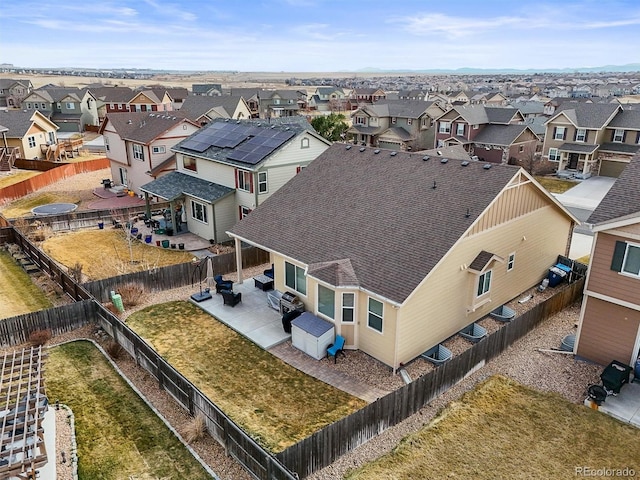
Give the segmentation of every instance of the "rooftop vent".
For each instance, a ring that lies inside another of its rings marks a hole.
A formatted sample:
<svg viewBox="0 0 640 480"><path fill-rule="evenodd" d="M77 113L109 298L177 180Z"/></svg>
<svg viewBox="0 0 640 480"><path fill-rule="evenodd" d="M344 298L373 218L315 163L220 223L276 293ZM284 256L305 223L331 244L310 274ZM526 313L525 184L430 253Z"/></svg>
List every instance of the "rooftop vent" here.
<svg viewBox="0 0 640 480"><path fill-rule="evenodd" d="M461 164L461 166L465 167L469 165L469 161L462 161Z"/></svg>
<svg viewBox="0 0 640 480"><path fill-rule="evenodd" d="M471 217L470 216L470 210L468 207L465 214L466 219L467 218Z"/></svg>
<svg viewBox="0 0 640 480"><path fill-rule="evenodd" d="M380 152L379 148L378 150L377 148L375 151L374 149L374 154L379 154Z"/></svg>
<svg viewBox="0 0 640 480"><path fill-rule="evenodd" d="M239 120L235 122L237 123L235 124L239 124L242 122Z"/></svg>
<svg viewBox="0 0 640 480"><path fill-rule="evenodd" d="M435 189L436 189L436 185L437 187L436 182L434 179L432 188Z"/></svg>
<svg viewBox="0 0 640 480"><path fill-rule="evenodd" d="M427 161L431 158L427 155L426 155L425 156L424 155L422 159L423 161Z"/></svg>
<svg viewBox="0 0 640 480"><path fill-rule="evenodd" d="M438 150L437 153L438 156L441 156L442 155L442 151Z"/></svg>
<svg viewBox="0 0 640 480"><path fill-rule="evenodd" d="M361 152L363 152L367 149L365 147L361 147L359 150Z"/></svg>
<svg viewBox="0 0 640 480"><path fill-rule="evenodd" d="M448 160L447 158L443 158L439 161L443 164L445 164L449 161Z"/></svg>
<svg viewBox="0 0 640 480"><path fill-rule="evenodd" d="M149 116L150 117L155 117L155 114L154 113L150 113Z"/></svg>
<svg viewBox="0 0 640 480"><path fill-rule="evenodd" d="M486 164L482 167L486 170L489 170L490 169L492 165L490 164Z"/></svg>
<svg viewBox="0 0 640 480"><path fill-rule="evenodd" d="M348 150L350 150L352 147L352 145L346 145L345 149Z"/></svg>
<svg viewBox="0 0 640 480"><path fill-rule="evenodd" d="M390 156L396 156L397 154L397 152L396 151L392 151L390 154Z"/></svg>

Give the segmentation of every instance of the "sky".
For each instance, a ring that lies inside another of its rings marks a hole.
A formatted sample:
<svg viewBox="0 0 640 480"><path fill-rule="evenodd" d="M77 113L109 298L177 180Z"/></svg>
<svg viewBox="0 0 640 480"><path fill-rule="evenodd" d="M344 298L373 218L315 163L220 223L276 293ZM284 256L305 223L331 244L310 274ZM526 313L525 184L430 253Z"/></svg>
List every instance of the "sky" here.
<svg viewBox="0 0 640 480"><path fill-rule="evenodd" d="M4 3L0 11L0 62L31 68L64 67L147 69L199 71L283 72L316 72L359 71L365 69L400 70L455 69L459 68L544 69L573 68L640 63L640 0L517 1L487 0L198 0L62 0L26 1Z"/></svg>

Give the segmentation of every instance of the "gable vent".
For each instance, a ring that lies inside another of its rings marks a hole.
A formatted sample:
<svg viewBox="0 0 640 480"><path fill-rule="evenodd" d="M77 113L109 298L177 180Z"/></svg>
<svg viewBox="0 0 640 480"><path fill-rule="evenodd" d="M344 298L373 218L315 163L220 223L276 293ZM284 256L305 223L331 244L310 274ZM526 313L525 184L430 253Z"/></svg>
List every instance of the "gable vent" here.
<svg viewBox="0 0 640 480"><path fill-rule="evenodd" d="M378 150L377 148L375 151L374 149L374 154L379 154L380 152L379 148Z"/></svg>
<svg viewBox="0 0 640 480"><path fill-rule="evenodd" d="M365 147L361 147L359 150L361 152L363 152L367 149Z"/></svg>
<svg viewBox="0 0 640 480"><path fill-rule="evenodd" d="M469 165L469 161L462 161L461 164L461 166L465 167Z"/></svg>
<svg viewBox="0 0 640 480"><path fill-rule="evenodd" d="M448 160L447 158L442 158L440 161L440 163L445 164L449 161Z"/></svg>
<svg viewBox="0 0 640 480"><path fill-rule="evenodd" d="M483 169L488 170L490 169L492 165L490 164L485 164L483 167Z"/></svg>
<svg viewBox="0 0 640 480"><path fill-rule="evenodd" d="M396 156L397 154L397 152L396 151L392 151L390 154L390 156Z"/></svg>
<svg viewBox="0 0 640 480"><path fill-rule="evenodd" d="M349 150L353 147L350 145L346 145L345 149L348 150Z"/></svg>

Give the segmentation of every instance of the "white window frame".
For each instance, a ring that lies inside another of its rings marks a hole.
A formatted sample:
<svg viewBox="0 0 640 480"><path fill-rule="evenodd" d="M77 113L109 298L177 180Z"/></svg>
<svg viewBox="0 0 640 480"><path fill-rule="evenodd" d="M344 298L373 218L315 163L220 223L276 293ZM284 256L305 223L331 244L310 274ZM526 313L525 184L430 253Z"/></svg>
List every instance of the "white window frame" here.
<svg viewBox="0 0 640 480"><path fill-rule="evenodd" d="M624 274L624 275L636 278L640 278L640 269L638 272L626 270L626 266L629 254L629 252L632 248L640 250L640 244L628 243L627 241L626 245L625 254L623 259L620 273Z"/></svg>
<svg viewBox="0 0 640 480"><path fill-rule="evenodd" d="M182 165L185 170L187 170L192 171L197 173L197 159L192 157L184 156L182 158Z"/></svg>
<svg viewBox="0 0 640 480"><path fill-rule="evenodd" d="M251 193L251 177L252 173L248 171L239 169L238 168L237 173L236 172L238 189L244 191Z"/></svg>
<svg viewBox="0 0 640 480"><path fill-rule="evenodd" d="M152 149L153 154L162 154L166 153L166 147L163 145L159 145L157 146L153 146Z"/></svg>
<svg viewBox="0 0 640 480"><path fill-rule="evenodd" d="M355 303L356 305L355 293L351 292L342 292L342 323L353 324L355 321ZM351 320L345 320L345 312L350 310L351 314ZM352 305L347 305L345 301L349 296L352 300Z"/></svg>
<svg viewBox="0 0 640 480"><path fill-rule="evenodd" d="M48 140L50 144L55 144L56 142L55 136L55 132L51 131L49 132L48 133Z"/></svg>
<svg viewBox="0 0 640 480"><path fill-rule="evenodd" d="M36 143L36 139L34 135L27 137L29 149L30 148L35 148L37 144Z"/></svg>
<svg viewBox="0 0 640 480"><path fill-rule="evenodd" d="M565 135L567 127L564 127L558 126L555 131L554 138L554 140L564 140Z"/></svg>
<svg viewBox="0 0 640 480"><path fill-rule="evenodd" d="M465 124L463 123L458 123L456 126L456 135L460 136L464 136L465 132Z"/></svg>
<svg viewBox="0 0 640 480"><path fill-rule="evenodd" d="M66 102L65 108L68 110L75 110L75 103L71 102Z"/></svg>
<svg viewBox="0 0 640 480"><path fill-rule="evenodd" d="M336 319L335 318L336 302L336 294L335 290L333 290L319 283L317 285L317 309L318 313L332 320ZM321 289L322 289L333 294L333 300L332 311L325 311L321 310L321 303L320 299L321 293Z"/></svg>
<svg viewBox="0 0 640 480"><path fill-rule="evenodd" d="M367 120L366 116L356 116L355 119L355 125L366 126L367 124Z"/></svg>
<svg viewBox="0 0 640 480"><path fill-rule="evenodd" d="M107 136L105 136L103 137L104 141L105 149L108 153L110 150L109 140Z"/></svg>
<svg viewBox="0 0 640 480"><path fill-rule="evenodd" d="M258 188L258 193L261 194L268 193L268 180L267 171L260 171L262 172L258 172L257 178Z"/></svg>
<svg viewBox="0 0 640 480"><path fill-rule="evenodd" d="M301 147L299 148L303 149L310 148L310 143L309 138L305 137L304 136L301 140Z"/></svg>
<svg viewBox="0 0 640 480"><path fill-rule="evenodd" d="M622 143L624 139L624 129L615 129L614 132L613 139L612 141L616 143Z"/></svg>
<svg viewBox="0 0 640 480"><path fill-rule="evenodd" d="M492 270L488 270L480 275L478 277L476 292L476 297L481 297L486 295L490 293L491 286Z"/></svg>
<svg viewBox="0 0 640 480"><path fill-rule="evenodd" d="M411 118L407 118L407 125L410 125L408 126L412 125L412 120Z"/></svg>
<svg viewBox="0 0 640 480"><path fill-rule="evenodd" d="M195 200L191 200L191 218L194 220L204 224L208 224L207 207L204 203Z"/></svg>
<svg viewBox="0 0 640 480"><path fill-rule="evenodd" d="M515 263L515 252L509 254L507 262L507 271L511 271L514 267Z"/></svg>
<svg viewBox="0 0 640 480"><path fill-rule="evenodd" d="M556 148L551 148L550 147L548 157L549 155L549 161L555 162L559 162L561 157L560 154L559 150Z"/></svg>
<svg viewBox="0 0 640 480"><path fill-rule="evenodd" d="M139 160L144 161L144 150L143 145L135 143L133 145L132 143L133 158Z"/></svg>
<svg viewBox="0 0 640 480"><path fill-rule="evenodd" d="M33 108L33 107L32 103L28 102L26 105L29 110Z"/></svg>
<svg viewBox="0 0 640 480"><path fill-rule="evenodd" d="M576 142L585 142L587 137L587 130L583 128L578 128L576 131Z"/></svg>
<svg viewBox="0 0 640 480"><path fill-rule="evenodd" d="M374 298L368 296L367 307L367 327L381 334L383 333L384 327L384 303ZM377 302L375 303L380 304L382 312L379 314L371 309L372 302ZM379 319L380 323L380 329L377 328L371 324L372 317L375 319Z"/></svg>
<svg viewBox="0 0 640 480"><path fill-rule="evenodd" d="M441 121L439 123L439 128L438 133L445 134L451 133L451 122L447 122Z"/></svg>
<svg viewBox="0 0 640 480"><path fill-rule="evenodd" d="M305 273L304 268L289 262L285 261L285 286L292 289L297 292L306 297L307 293L307 278ZM289 267L293 267L293 278L289 277L289 272L291 271Z"/></svg>
<svg viewBox="0 0 640 480"><path fill-rule="evenodd" d="M251 211L251 210L249 207L243 206L241 204L239 213L240 215L240 220L244 219L247 215L248 216Z"/></svg>

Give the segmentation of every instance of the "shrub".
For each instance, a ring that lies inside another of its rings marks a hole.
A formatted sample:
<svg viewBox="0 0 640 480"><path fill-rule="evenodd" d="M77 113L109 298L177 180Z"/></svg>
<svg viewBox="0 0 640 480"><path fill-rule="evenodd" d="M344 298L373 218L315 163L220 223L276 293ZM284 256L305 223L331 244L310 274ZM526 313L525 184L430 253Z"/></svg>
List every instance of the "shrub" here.
<svg viewBox="0 0 640 480"><path fill-rule="evenodd" d="M29 343L33 346L41 346L51 339L52 335L50 330L35 330L30 334L28 339Z"/></svg>
<svg viewBox="0 0 640 480"><path fill-rule="evenodd" d="M69 267L69 273L74 280L78 283L82 283L82 274L83 266L80 262L76 262L72 267Z"/></svg>
<svg viewBox="0 0 640 480"><path fill-rule="evenodd" d="M201 414L199 414L194 417L191 420L187 425L184 432L184 438L187 443L191 444L203 438L206 432L206 425L204 416Z"/></svg>
<svg viewBox="0 0 640 480"><path fill-rule="evenodd" d="M126 351L120 344L113 340L111 340L105 345L105 350L112 359L117 360L121 358Z"/></svg>
<svg viewBox="0 0 640 480"><path fill-rule="evenodd" d="M145 290L143 283L130 282L118 288L118 292L121 296L125 308L134 306L138 305L142 301Z"/></svg>

